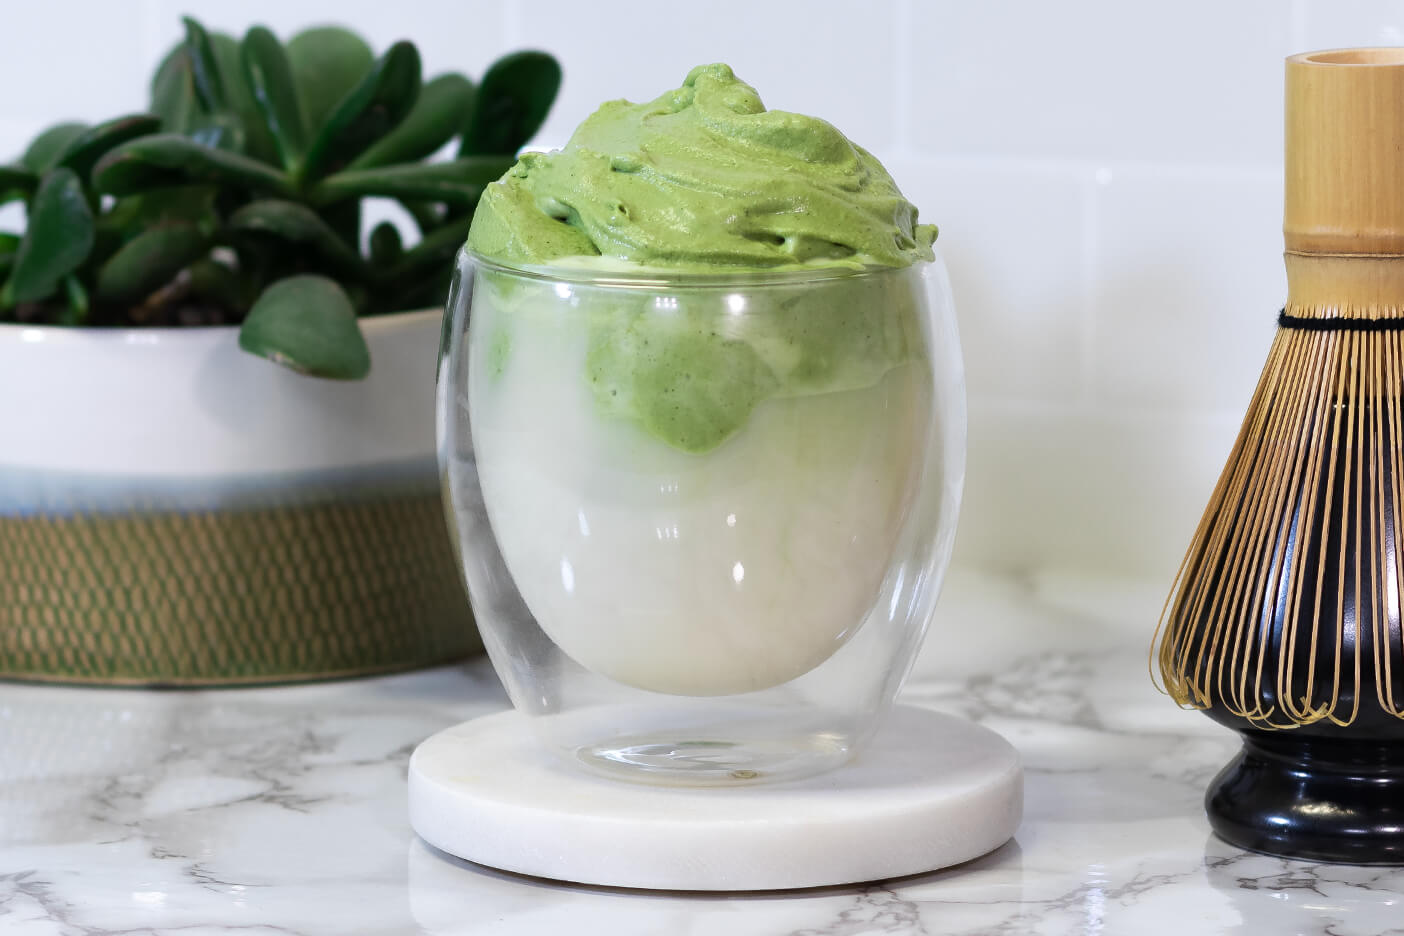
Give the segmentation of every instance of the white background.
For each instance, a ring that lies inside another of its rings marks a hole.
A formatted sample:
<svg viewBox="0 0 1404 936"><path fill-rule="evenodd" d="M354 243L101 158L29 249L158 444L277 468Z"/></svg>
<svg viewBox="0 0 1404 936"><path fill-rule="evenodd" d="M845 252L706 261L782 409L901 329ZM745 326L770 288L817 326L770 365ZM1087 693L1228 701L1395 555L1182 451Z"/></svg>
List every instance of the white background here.
<svg viewBox="0 0 1404 936"><path fill-rule="evenodd" d="M259 21L285 37L304 25L339 20L363 32L377 49L402 36L418 42L429 73L455 68L476 77L496 54L525 45L547 49L562 59L566 80L556 111L537 142L557 145L598 102L611 98L647 99L679 83L692 64L727 60L773 107L821 115L881 157L926 220L937 222L956 292L969 376L972 436L966 502L958 551L965 559L1021 568L1046 561L1170 579L1224 459L1265 354L1286 287L1280 257L1282 58L1292 52L1350 45L1404 44L1404 3L1381 0L1184 0L1156 4L1119 0L739 0L622 3L601 0L49 0L5 5L0 147L16 154L34 131L61 118L95 120L143 107L148 73L180 34L179 15L189 11L211 27L239 33Z"/></svg>

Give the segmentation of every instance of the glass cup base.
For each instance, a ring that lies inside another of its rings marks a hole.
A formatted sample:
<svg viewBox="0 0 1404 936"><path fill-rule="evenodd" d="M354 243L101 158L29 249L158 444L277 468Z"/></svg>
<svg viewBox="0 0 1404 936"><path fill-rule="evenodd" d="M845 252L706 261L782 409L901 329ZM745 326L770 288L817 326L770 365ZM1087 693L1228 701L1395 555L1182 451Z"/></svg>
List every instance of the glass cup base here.
<svg viewBox="0 0 1404 936"><path fill-rule="evenodd" d="M795 780L845 765L872 734L909 668L931 615L953 537L964 462L964 394L955 319L942 265L689 274L632 268L504 266L463 252L451 297L438 391L440 458L459 555L484 641L512 701L543 745L572 769L655 786L723 787Z"/></svg>
<svg viewBox="0 0 1404 936"><path fill-rule="evenodd" d="M575 757L591 771L613 778L658 785L729 786L791 780L815 775L842 765L854 755L855 747L849 739L830 733L816 733L798 737L788 736L781 740L750 739L742 740L710 738L705 734L672 739L656 735L619 738L603 743L577 748Z"/></svg>

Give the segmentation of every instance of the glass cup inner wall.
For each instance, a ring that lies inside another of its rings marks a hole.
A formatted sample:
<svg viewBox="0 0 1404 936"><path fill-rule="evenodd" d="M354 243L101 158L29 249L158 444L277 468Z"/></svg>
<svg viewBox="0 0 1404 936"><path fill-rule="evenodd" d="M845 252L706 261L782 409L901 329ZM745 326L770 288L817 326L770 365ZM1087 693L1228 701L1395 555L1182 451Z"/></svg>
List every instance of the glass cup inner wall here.
<svg viewBox="0 0 1404 936"><path fill-rule="evenodd" d="M953 537L964 463L964 402L958 343L943 270L938 262L900 270L659 279L575 269L512 270L464 254L450 302L440 377L439 434L448 510L477 619L490 655L514 703L547 746L589 769L627 779L658 783L729 784L800 777L843 764L865 743L905 677L929 619Z"/></svg>

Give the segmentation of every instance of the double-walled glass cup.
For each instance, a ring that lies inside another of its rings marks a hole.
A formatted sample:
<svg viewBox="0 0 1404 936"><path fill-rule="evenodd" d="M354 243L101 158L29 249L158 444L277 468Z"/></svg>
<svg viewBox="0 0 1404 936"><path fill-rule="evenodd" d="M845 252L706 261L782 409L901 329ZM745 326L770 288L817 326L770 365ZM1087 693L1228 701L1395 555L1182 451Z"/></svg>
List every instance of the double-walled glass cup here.
<svg viewBox="0 0 1404 936"><path fill-rule="evenodd" d="M439 378L438 433L449 515L479 628L512 701L547 746L599 773L652 783L727 784L794 778L842 765L869 739L907 674L931 616L951 549L963 480L965 411L961 358L947 280L940 261L899 269L830 269L722 274L655 273L585 264L514 269L463 251L450 297Z"/></svg>

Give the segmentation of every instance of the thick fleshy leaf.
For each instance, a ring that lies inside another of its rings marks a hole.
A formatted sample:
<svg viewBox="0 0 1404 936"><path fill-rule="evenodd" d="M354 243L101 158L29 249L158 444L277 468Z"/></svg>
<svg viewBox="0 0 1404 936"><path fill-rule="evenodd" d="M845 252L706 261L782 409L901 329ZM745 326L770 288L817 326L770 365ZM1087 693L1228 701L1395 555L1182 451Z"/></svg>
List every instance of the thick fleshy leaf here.
<svg viewBox="0 0 1404 936"><path fill-rule="evenodd" d="M327 26L308 29L291 38L285 48L296 86L309 136L319 128L332 111L372 68L375 57L369 45L358 35L340 27Z"/></svg>
<svg viewBox="0 0 1404 936"><path fill-rule="evenodd" d="M380 223L373 229L369 238L369 246L371 262L376 267L386 268L397 262L402 258L404 251L402 239L397 227L388 220Z"/></svg>
<svg viewBox="0 0 1404 936"><path fill-rule="evenodd" d="M458 251L466 240L472 217L455 219L427 235L414 247L406 252L387 277L388 281L402 286L410 280L424 276L426 272L437 268L448 269Z"/></svg>
<svg viewBox="0 0 1404 936"><path fill-rule="evenodd" d="M214 114L197 114L186 132L190 138L204 146L237 154L245 154L249 147L246 125L237 113L229 112L221 112Z"/></svg>
<svg viewBox="0 0 1404 936"><path fill-rule="evenodd" d="M308 375L338 379L362 379L370 370L370 353L358 324L352 303L338 284L324 276L298 275L279 280L268 287L254 303L241 328L239 342L241 348Z"/></svg>
<svg viewBox="0 0 1404 936"><path fill-rule="evenodd" d="M447 218L444 206L440 203L428 201L409 199L401 199L400 203L414 220L421 234L426 235L443 224Z"/></svg>
<svg viewBox="0 0 1404 936"><path fill-rule="evenodd" d="M87 291L77 276L70 274L63 278L63 282L66 305L61 309L56 318L56 323L65 326L80 326L86 324L90 317L91 306Z"/></svg>
<svg viewBox="0 0 1404 936"><path fill-rule="evenodd" d="M400 125L372 145L347 167L353 171L421 160L431 155L461 131L472 108L475 92L472 82L464 76L452 73L439 76L424 84L412 109Z"/></svg>
<svg viewBox="0 0 1404 936"><path fill-rule="evenodd" d="M255 26L245 35L241 50L243 74L267 129L273 138L283 165L291 173L296 173L305 150L305 126L295 82L283 47L274 34L265 27Z"/></svg>
<svg viewBox="0 0 1404 936"><path fill-rule="evenodd" d="M400 124L412 109L420 89L420 57L413 43L401 41L391 46L357 85L341 101L331 113L310 145L303 168L302 178L315 179L350 163L372 143Z"/></svg>
<svg viewBox="0 0 1404 936"><path fill-rule="evenodd" d="M226 109L216 116L222 117L224 128L216 145L220 148L239 152L271 165L279 165L278 154L274 139L268 130L251 88L243 72L241 43L232 36L221 33L212 33L210 38L227 99Z"/></svg>
<svg viewBox="0 0 1404 936"><path fill-rule="evenodd" d="M201 109L208 114L214 114L226 109L227 103L223 78L210 36L201 24L191 17L185 15L182 19L186 30L185 46L192 70L193 83L197 101Z"/></svg>
<svg viewBox="0 0 1404 936"><path fill-rule="evenodd" d="M388 311L404 311L431 308L443 308L447 299L452 276L451 268L435 268L427 271L408 285L391 299L387 305Z"/></svg>
<svg viewBox="0 0 1404 936"><path fill-rule="evenodd" d="M97 296L106 301L120 301L140 298L166 284L182 269L206 253L209 247L208 241L195 226L181 223L149 229L125 244L104 263L97 273Z"/></svg>
<svg viewBox="0 0 1404 936"><path fill-rule="evenodd" d="M8 307L17 303L35 301L49 297L56 291L63 277L77 269L88 256L94 242L94 220L83 187L75 173L65 168L57 168L45 174L31 204L27 228L16 254L14 269L0 294L0 305Z"/></svg>
<svg viewBox="0 0 1404 936"><path fill-rule="evenodd" d="M204 237L212 236L219 222L215 209L216 188L208 185L186 185L156 189L116 199L111 208L96 220L99 231L110 231L116 234L120 242L125 243L144 231L159 226L182 223L194 226Z"/></svg>
<svg viewBox="0 0 1404 936"><path fill-rule="evenodd" d="M55 165L72 169L82 181L88 178L94 165L103 155L116 146L136 138L157 132L160 126L160 118L149 114L135 114L114 119L90 128L70 141L56 159Z"/></svg>
<svg viewBox="0 0 1404 936"><path fill-rule="evenodd" d="M17 250L21 242L20 236L6 232L0 232L0 278L7 277L14 264ZM0 318L4 318L5 310L0 306Z"/></svg>
<svg viewBox="0 0 1404 936"><path fill-rule="evenodd" d="M43 131L32 141L20 160L22 165L37 174L42 174L54 166L59 156L71 142L87 131L89 125L78 122L67 122L52 126Z"/></svg>
<svg viewBox="0 0 1404 936"><path fill-rule="evenodd" d="M290 194L293 187L280 171L240 154L211 148L177 134L156 134L128 142L110 151L98 163L93 172L93 185L102 193L125 195L163 186L203 182L267 193Z"/></svg>
<svg viewBox="0 0 1404 936"><path fill-rule="evenodd" d="M277 163L276 147L266 128L242 73L239 42L221 32L207 35L228 106L216 112L208 112L197 101L191 60L186 41L182 40L165 57L153 78L150 91L150 111L161 119L161 131L190 135L211 147L243 153L265 162Z"/></svg>
<svg viewBox="0 0 1404 936"><path fill-rule="evenodd" d="M362 257L350 246L315 212L300 203L278 200L261 200L243 206L229 218L229 227L235 231L269 235L298 246L320 258L332 272L345 277L361 278L367 275L366 263Z"/></svg>
<svg viewBox="0 0 1404 936"><path fill-rule="evenodd" d="M190 295L213 303L227 310L238 312L246 308L247 302L239 275L223 264L208 258L201 258L189 265L186 270Z"/></svg>
<svg viewBox="0 0 1404 936"><path fill-rule="evenodd" d="M0 202L7 201L17 197L28 197L37 187L39 180L39 176L25 166L15 165L0 165Z"/></svg>
<svg viewBox="0 0 1404 936"><path fill-rule="evenodd" d="M312 189L311 197L315 202L328 203L350 198L372 196L411 200L435 201L465 208L476 204L484 186L502 176L514 163L510 157L470 157L443 163L413 164L355 171L349 170L328 177Z"/></svg>
<svg viewBox="0 0 1404 936"><path fill-rule="evenodd" d="M185 133L194 119L197 107L192 70L183 40L169 51L152 78L149 97L149 111L160 118L162 131Z"/></svg>
<svg viewBox="0 0 1404 936"><path fill-rule="evenodd" d="M514 155L536 132L545 120L558 92L561 80L561 69L555 58L544 52L529 50L506 55L492 64L481 81L472 113L468 121L460 147L460 155Z"/></svg>

